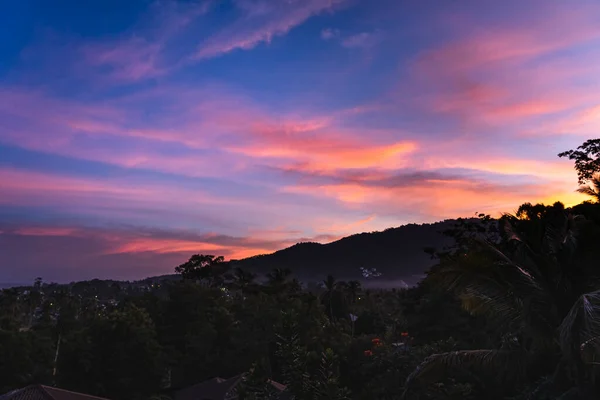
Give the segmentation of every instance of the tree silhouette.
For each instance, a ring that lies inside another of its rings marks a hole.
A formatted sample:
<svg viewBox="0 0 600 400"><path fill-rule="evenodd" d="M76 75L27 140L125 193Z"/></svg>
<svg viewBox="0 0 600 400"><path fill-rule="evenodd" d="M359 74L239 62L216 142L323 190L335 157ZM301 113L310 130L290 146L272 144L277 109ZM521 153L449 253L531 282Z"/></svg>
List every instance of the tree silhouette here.
<svg viewBox="0 0 600 400"><path fill-rule="evenodd" d="M279 287L284 285L288 281L291 276L291 272L288 268L281 269L283 268L276 268L267 274L268 283L270 286Z"/></svg>
<svg viewBox="0 0 600 400"><path fill-rule="evenodd" d="M530 214L522 218L506 215L501 220L502 242L497 244L475 238L467 252L449 255L431 271L428 281L440 287L452 290L461 299L463 307L471 313L485 315L502 331L504 340L500 348L494 349L459 351L434 355L426 359L407 380L407 390L417 383L424 383L455 371L467 371L500 389L505 382L514 386L528 377L534 377L549 373L547 365L557 365L552 379L560 393L570 389L570 385L585 386L596 373L588 358L600 353L595 340L600 333L600 291L595 291L600 285L600 273L595 266L597 253L592 245L582 245L577 239L586 222L568 213L559 205L547 207L542 215Z"/></svg>
<svg viewBox="0 0 600 400"><path fill-rule="evenodd" d="M360 282L356 280L350 280L352 281L348 281L345 285L345 289L349 297L352 304L355 304L357 300L359 294L360 294L362 287Z"/></svg>
<svg viewBox="0 0 600 400"><path fill-rule="evenodd" d="M241 268L238 267L234 269L232 277L232 287L237 290L239 290L244 294L252 284L253 285L256 278L256 274L252 273Z"/></svg>
<svg viewBox="0 0 600 400"><path fill-rule="evenodd" d="M12 288L10 289L5 289L0 292L0 328L5 329L14 329L19 326L23 306L19 300L19 290Z"/></svg>
<svg viewBox="0 0 600 400"><path fill-rule="evenodd" d="M332 275L328 275L323 282L324 288L325 286L324 299L328 302L329 315L332 322L334 318L333 309L333 300L336 289L338 283Z"/></svg>
<svg viewBox="0 0 600 400"><path fill-rule="evenodd" d="M176 267L174 272L181 274L184 279L187 279L201 281L206 283L210 286L214 286L222 283L223 279L222 278L226 268L224 261L224 257L220 256L195 254L186 262Z"/></svg>
<svg viewBox="0 0 600 400"><path fill-rule="evenodd" d="M600 174L596 174L589 180L591 184L581 186L576 190L580 193L590 196L595 203L600 203Z"/></svg>
<svg viewBox="0 0 600 400"><path fill-rule="evenodd" d="M128 305L120 310L115 310L104 316L93 318L83 330L72 336L61 345L61 355L58 360L58 383L76 390L113 398L143 399L158 391L162 375L161 360L161 349L157 340L154 325L147 312L133 305Z"/></svg>
<svg viewBox="0 0 600 400"><path fill-rule="evenodd" d="M30 327L33 325L34 315L37 308L41 305L42 299L42 278L39 277L35 279L33 286L29 292L27 296L26 300L28 307L28 326Z"/></svg>
<svg viewBox="0 0 600 400"><path fill-rule="evenodd" d="M592 180L595 174L600 172L600 139L590 139L586 141L575 150L569 150L558 154L559 157L567 157L575 162L575 168L577 172L579 184L584 184L588 181Z"/></svg>

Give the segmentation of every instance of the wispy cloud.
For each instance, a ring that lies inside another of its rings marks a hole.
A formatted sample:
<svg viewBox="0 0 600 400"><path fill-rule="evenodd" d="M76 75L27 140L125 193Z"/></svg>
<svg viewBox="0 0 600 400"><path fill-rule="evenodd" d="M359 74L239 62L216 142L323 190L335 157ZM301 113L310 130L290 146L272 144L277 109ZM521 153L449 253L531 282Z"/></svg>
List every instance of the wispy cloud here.
<svg viewBox="0 0 600 400"><path fill-rule="evenodd" d="M5 206L36 207L46 207L64 215L74 214L97 215L109 220L117 220L124 217L139 221L151 215L153 220L158 223L166 218L180 220L187 212L199 221L210 215L200 209L208 210L218 204L242 204L242 200L228 199L192 188L183 188L176 185L165 183L134 182L123 178L95 178L71 176L67 175L25 171L12 168L0 168L0 204Z"/></svg>
<svg viewBox="0 0 600 400"><path fill-rule="evenodd" d="M147 78L151 78L166 74L176 65L176 60L168 60L164 53L169 42L199 17L206 14L211 8L211 1L194 1L185 3L172 0L154 2L135 31L124 34L116 39L82 44L81 52L88 66L96 67L118 81L137 81Z"/></svg>
<svg viewBox="0 0 600 400"><path fill-rule="evenodd" d="M363 32L352 35L345 38L341 40L341 46L352 49L353 48L369 48L377 44L380 40L381 36L381 32L375 31L377 32Z"/></svg>
<svg viewBox="0 0 600 400"><path fill-rule="evenodd" d="M576 108L593 100L596 84L585 87L577 83L577 78L592 71L583 63L573 57L560 53L565 50L589 45L600 40L600 29L592 16L600 12L597 6L591 5L582 9L557 8L547 13L541 18L527 24L503 21L503 25L494 25L477 28L477 21L463 22L463 26L470 27L440 46L420 52L414 63L409 67L411 79L414 85L415 102L431 112L452 116L473 128L479 128L483 126L513 124L534 118L553 115ZM404 93L407 89L405 84L399 89ZM600 54L591 57L597 61Z"/></svg>
<svg viewBox="0 0 600 400"><path fill-rule="evenodd" d="M304 1L248 1L238 2L244 14L240 19L213 36L202 42L193 57L195 59L200 59L216 57L237 50L249 50L262 43L270 43L274 37L285 35L293 28L303 23L311 17L328 11L332 11L337 7L344 4L346 0L306 0Z"/></svg>
<svg viewBox="0 0 600 400"><path fill-rule="evenodd" d="M340 33L339 29L330 28L326 28L321 31L321 38L324 40L329 40L337 37L341 34Z"/></svg>
<svg viewBox="0 0 600 400"><path fill-rule="evenodd" d="M168 98L175 104L180 104L174 116L166 113L151 121L136 120L141 112L134 108L122 106L123 101L118 99L100 104L81 105L53 99L36 92L10 91L0 92L0 98L6 96L13 99L12 106L0 107L0 115L11 119L21 116L23 110L34 108L42 110L34 120L26 119L15 129L8 130L0 137L0 141L37 151L48 152L133 168L148 169L191 176L224 176L252 164L273 165L302 165L315 171L334 168L400 167L404 156L417 148L414 142L403 140L379 144L368 141L338 125L335 114L322 116L309 115L302 117L269 114L259 106L223 93L199 90L182 97L182 89L174 88L149 95L148 99L158 98L162 101ZM173 153L164 150L163 142L181 146L183 150ZM118 150L114 150L114 141L137 143L135 147L125 146ZM224 153L236 154L235 160L224 160ZM221 151L205 151L217 147ZM18 99L18 105L14 102L15 94ZM207 93L212 96L206 100Z"/></svg>
<svg viewBox="0 0 600 400"><path fill-rule="evenodd" d="M94 45L87 45L83 47L82 51L85 58L90 65L96 67L107 67L111 76L119 80L132 81L158 76L168 72L165 68L160 65L160 57L162 50L162 44L150 42L146 39L138 37L133 37L113 43L102 43Z"/></svg>
<svg viewBox="0 0 600 400"><path fill-rule="evenodd" d="M329 240L331 236L302 237L291 235L278 240L267 240L250 237L232 236L210 233L198 233L186 230L170 230L150 228L121 226L99 227L32 225L26 224L18 226L3 224L0 231L0 247L3 251L3 258L0 267L17 260L26 268L14 272L14 279L29 281L38 275L27 266L34 265L43 260L47 268L62 271L62 281L96 277L116 279L140 279L150 275L173 273L174 267L188 259L191 254L199 253L224 255L228 259L241 259L252 255L269 253L301 241Z"/></svg>

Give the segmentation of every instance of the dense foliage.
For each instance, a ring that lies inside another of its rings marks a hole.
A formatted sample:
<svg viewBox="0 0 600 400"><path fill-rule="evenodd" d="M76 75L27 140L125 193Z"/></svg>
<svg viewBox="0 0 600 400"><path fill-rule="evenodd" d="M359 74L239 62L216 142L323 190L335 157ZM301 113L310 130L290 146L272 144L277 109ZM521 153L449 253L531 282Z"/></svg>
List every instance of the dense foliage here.
<svg viewBox="0 0 600 400"><path fill-rule="evenodd" d="M0 295L0 393L32 383L42 383L115 399L167 398L173 391L215 377L246 376L238 390L240 400L274 399L272 381L284 383L297 400L354 399L583 399L600 397L600 311L600 213L599 186L580 190L593 200L567 209L562 205L523 204L516 213L494 219L486 215L459 221L446 232L448 246L426 249L436 263L422 282L409 289L365 290L359 281L339 281L331 274L317 287L306 289L286 268L276 268L261 278L237 265L209 255L195 255L176 269L180 278L131 284L101 281L81 282L69 285L44 284L39 278L31 287L3 290ZM597 174L588 174L592 158L584 153L567 153L584 161L576 166L585 183L598 184Z"/></svg>
<svg viewBox="0 0 600 400"><path fill-rule="evenodd" d="M104 285L103 281L89 282L90 291L74 295L70 286L44 285L3 291L1 297L0 356L3 360L0 378L0 391L4 392L33 382L47 384L115 399L145 399L218 376L227 377L250 371L243 398L254 398L267 389L261 383L268 379L288 384L298 399L390 398L401 393L404 380L424 356L442 350L479 347L488 344L488 333L483 319L469 316L450 295L434 291L426 284L407 290L365 291L357 281L341 282L331 276L314 292L307 291L285 270L272 270L264 284L257 283L254 275L242 270L227 271L218 262L197 267L207 270L200 276L187 264L188 278L120 292L113 282L104 295L96 295Z"/></svg>

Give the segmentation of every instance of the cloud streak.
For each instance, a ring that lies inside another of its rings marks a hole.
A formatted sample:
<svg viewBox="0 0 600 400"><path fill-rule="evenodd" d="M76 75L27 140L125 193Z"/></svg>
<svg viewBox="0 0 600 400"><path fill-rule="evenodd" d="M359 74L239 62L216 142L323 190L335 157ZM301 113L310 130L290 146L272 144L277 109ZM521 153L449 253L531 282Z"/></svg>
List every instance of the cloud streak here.
<svg viewBox="0 0 600 400"><path fill-rule="evenodd" d="M81 46L80 52L86 62L86 66L90 66L110 75L112 79L121 82L133 82L145 79L158 77L166 74L175 67L177 61L168 59L165 53L169 44L186 30L192 22L209 12L212 4L209 0L197 2L193 1L185 3L172 0L167 0L154 3L139 24L142 36L135 31L125 34L114 40L91 43L87 43ZM149 28L144 26L149 24Z"/></svg>
<svg viewBox="0 0 600 400"><path fill-rule="evenodd" d="M0 231L0 246L3 256L0 266L4 268L9 266L12 261L44 262L49 268L60 268L65 274L61 281L99 277L115 279L138 279L147 274L161 274L172 273L175 266L185 261L192 254L198 253L223 255L231 259L238 259L257 254L270 253L300 241L309 241L323 238L306 238L290 236L280 240L266 240L249 237L236 237L211 233L201 234L191 231L125 227L104 227L34 226L28 225L15 227L5 224ZM13 281L28 282L36 277L29 268L13 273ZM113 266L107 265L108 260L118 262Z"/></svg>
<svg viewBox="0 0 600 400"><path fill-rule="evenodd" d="M238 4L243 11L242 17L231 25L206 40L199 45L197 52L193 55L193 59L203 59L221 56L236 50L250 50L262 43L270 43L275 37L285 35L293 28L303 23L311 17L328 11L332 11L346 2L345 0L316 0L294 1L269 1L237 0Z"/></svg>

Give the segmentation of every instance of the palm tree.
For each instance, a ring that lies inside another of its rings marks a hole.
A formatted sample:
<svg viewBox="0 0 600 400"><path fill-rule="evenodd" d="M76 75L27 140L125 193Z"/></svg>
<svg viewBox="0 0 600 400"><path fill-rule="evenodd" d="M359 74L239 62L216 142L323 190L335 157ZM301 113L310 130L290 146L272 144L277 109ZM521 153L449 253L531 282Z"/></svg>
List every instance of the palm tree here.
<svg viewBox="0 0 600 400"><path fill-rule="evenodd" d="M291 271L288 269L275 268L271 273L267 273L268 284L272 286L281 286L285 284L288 280L291 275Z"/></svg>
<svg viewBox="0 0 600 400"><path fill-rule="evenodd" d="M500 221L502 240L497 244L474 238L469 251L449 255L433 268L427 279L434 284L453 291L457 294L466 310L474 314L482 314L494 320L503 331L503 345L496 349L460 351L431 355L407 379L405 396L417 385L432 381L449 373L461 371L498 383L511 383L505 387L514 387L522 379L551 374L547 367L555 368L552 378L547 380L554 390L564 392L575 386L578 390L589 382L595 371L589 360L600 354L600 273L597 268L593 245L578 245L578 237L587 222L568 214L560 204L545 209L542 213L527 217L505 215ZM567 376L575 376L570 385L559 385L560 379L569 382Z"/></svg>
<svg viewBox="0 0 600 400"><path fill-rule="evenodd" d="M240 290L243 294L247 290L249 286L251 286L256 278L256 274L254 274L239 267L236 267L233 273L233 288Z"/></svg>
<svg viewBox="0 0 600 400"><path fill-rule="evenodd" d="M329 311L330 319L333 320L333 299L336 288L339 284L332 275L328 275L323 282L323 284L326 290L323 297L326 297L329 305Z"/></svg>
<svg viewBox="0 0 600 400"><path fill-rule="evenodd" d="M356 301L361 290L361 284L360 282L355 280L350 280L345 286L345 288L347 292L350 299L351 303L356 303Z"/></svg>
<svg viewBox="0 0 600 400"><path fill-rule="evenodd" d="M20 299L20 294L18 290L13 288L0 290L0 328L7 329L11 329L8 327L18 327L21 322L23 304Z"/></svg>
<svg viewBox="0 0 600 400"><path fill-rule="evenodd" d="M577 190L577 192L590 196L596 203L600 203L600 174L595 174L590 180L592 185L588 185L580 186Z"/></svg>
<svg viewBox="0 0 600 400"><path fill-rule="evenodd" d="M42 278L37 278L35 279L33 287L30 290L25 300L28 306L28 327L31 328L33 324L34 317L36 309L41 305L42 299L42 294L41 290L42 286Z"/></svg>

